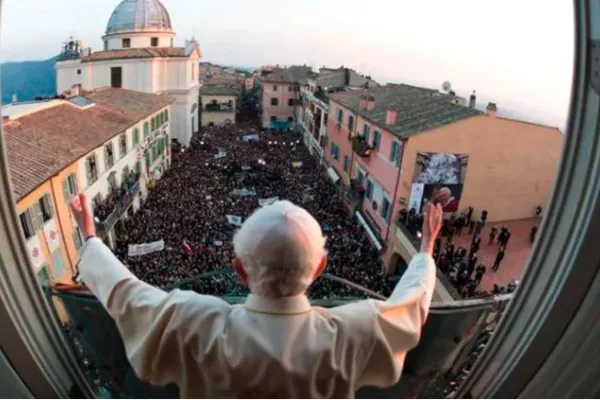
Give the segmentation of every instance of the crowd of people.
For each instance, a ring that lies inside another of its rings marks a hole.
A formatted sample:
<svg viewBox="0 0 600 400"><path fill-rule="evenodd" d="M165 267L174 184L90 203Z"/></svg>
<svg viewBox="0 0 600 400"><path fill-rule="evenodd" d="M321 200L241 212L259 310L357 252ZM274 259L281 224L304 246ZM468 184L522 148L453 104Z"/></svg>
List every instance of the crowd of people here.
<svg viewBox="0 0 600 400"><path fill-rule="evenodd" d="M518 287L518 281L513 279L505 286L494 284L492 290L481 290L481 282L485 274L493 273L498 271L505 256L506 249L512 234L506 226L492 226L489 231L487 243L482 244L482 234L487 222L488 210L483 210L479 219L473 217L474 209L470 206L466 211L458 215L454 213L446 219L440 237L435 241L434 256L438 267L445 275L463 298L468 298L509 293L513 292ZM418 237L424 217L412 207L409 211L405 209L400 211L400 221L414 238ZM497 246L497 253L493 265L490 267L479 261L478 253L482 245ZM453 239L457 236L461 236L467 229L471 239L469 247L455 245ZM533 227L530 239L533 243L537 227ZM541 214L541 207L537 208L536 215Z"/></svg>
<svg viewBox="0 0 600 400"><path fill-rule="evenodd" d="M362 229L344 208L341 195L302 144L298 134L286 131L261 131L250 123L236 126L209 127L194 136L189 147L173 153L172 164L150 192L145 202L135 215L126 221L117 238L116 254L140 279L159 287L177 286L181 282L188 282L183 286L202 293L220 295L246 295L248 290L238 283L237 275L230 269L233 255L232 238L238 225L260 206L259 201L273 198L286 199L307 209L319 221L327 238L328 264L324 274L344 279L386 296L390 294L395 282L385 276L378 253L373 248ZM342 281L320 276L311 286L309 296L320 299L365 296L365 294ZM128 256L128 245L154 242L162 239L165 243L164 250L141 256ZM203 279L193 279L199 275L218 270L224 270Z"/></svg>

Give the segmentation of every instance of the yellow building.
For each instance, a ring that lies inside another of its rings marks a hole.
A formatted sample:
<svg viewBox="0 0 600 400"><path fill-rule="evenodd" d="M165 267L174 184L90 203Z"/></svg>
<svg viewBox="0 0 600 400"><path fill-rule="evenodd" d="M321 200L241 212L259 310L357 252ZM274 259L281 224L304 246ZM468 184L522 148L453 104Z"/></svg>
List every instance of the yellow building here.
<svg viewBox="0 0 600 400"><path fill-rule="evenodd" d="M200 94L202 107L201 112L201 126L215 126L222 125L228 122L236 123L237 103L239 98L240 90L234 88L223 86L205 86L200 89Z"/></svg>
<svg viewBox="0 0 600 400"><path fill-rule="evenodd" d="M129 186L131 198L139 204L139 183L155 177L151 168L158 157L157 147L168 147L169 138L168 117L173 98L167 95L157 95L110 88L65 100L20 104L3 107L4 129L9 168L17 211L32 263L41 283L56 282L70 283L76 269L83 238L69 210L68 201L72 195L85 191L89 200L109 195L110 179L99 179L104 176L132 176L130 171L135 171L136 184ZM107 142L114 142L110 150L110 162L101 158L98 162L93 181L86 175L85 164L91 152L105 150ZM117 219L125 218L126 207L117 207L119 212ZM113 178L117 186L132 183L129 177L127 182ZM139 126L154 126L142 136ZM170 164L170 151L162 151L167 159L166 165ZM161 125L157 124L157 114L161 117Z"/></svg>

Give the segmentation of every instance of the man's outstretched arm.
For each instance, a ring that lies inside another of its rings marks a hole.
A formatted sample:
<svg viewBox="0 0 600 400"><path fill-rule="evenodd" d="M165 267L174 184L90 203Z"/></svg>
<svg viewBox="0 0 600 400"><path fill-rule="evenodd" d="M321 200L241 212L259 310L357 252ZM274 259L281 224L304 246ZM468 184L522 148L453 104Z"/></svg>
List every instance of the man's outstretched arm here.
<svg viewBox="0 0 600 400"><path fill-rule="evenodd" d="M184 377L188 374L195 377L199 373L200 363L183 359L186 352L182 351L186 332L209 332L211 323L203 320L203 312L214 309L218 299L177 290L167 293L140 280L131 273L99 238L94 237L93 218L87 206L85 195L71 201L71 207L80 227L86 236L86 242L82 249L80 265L80 275L85 284L98 299L115 321L124 343L128 359L139 378L160 386L173 382L185 387Z"/></svg>
<svg viewBox="0 0 600 400"><path fill-rule="evenodd" d="M427 204L423 226L423 235L420 253L413 257L406 272L398 283L387 301L370 300L368 303L374 312L375 335L371 350L367 358L364 373L358 382L359 386L368 385L386 387L395 384L400 377L407 352L416 346L419 341L422 327L426 320L434 291L436 280L435 262L432 257L434 242L441 228L443 211L439 205Z"/></svg>

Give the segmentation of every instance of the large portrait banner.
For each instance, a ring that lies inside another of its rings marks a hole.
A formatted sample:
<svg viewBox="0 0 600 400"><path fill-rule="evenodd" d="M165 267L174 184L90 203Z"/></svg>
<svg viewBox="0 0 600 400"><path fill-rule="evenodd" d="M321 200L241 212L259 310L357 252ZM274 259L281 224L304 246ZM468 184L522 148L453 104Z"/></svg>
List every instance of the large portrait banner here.
<svg viewBox="0 0 600 400"><path fill-rule="evenodd" d="M422 212L423 206L429 201L441 204L442 208L445 213L452 213L458 211L460 201L462 194L468 163L468 155L451 153L417 153L415 171L411 192L410 204L411 208L415 208L418 213Z"/></svg>

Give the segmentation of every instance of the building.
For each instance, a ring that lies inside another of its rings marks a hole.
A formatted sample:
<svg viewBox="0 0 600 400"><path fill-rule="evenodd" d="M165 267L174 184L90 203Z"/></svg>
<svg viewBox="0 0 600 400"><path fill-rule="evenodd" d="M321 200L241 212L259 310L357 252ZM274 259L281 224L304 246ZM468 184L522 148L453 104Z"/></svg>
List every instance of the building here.
<svg viewBox="0 0 600 400"><path fill-rule="evenodd" d="M305 79L315 74L310 67L304 66L292 66L283 70L270 73L261 78L261 93L262 125L264 128L285 129L291 129L295 121L296 113L297 99L300 85Z"/></svg>
<svg viewBox="0 0 600 400"><path fill-rule="evenodd" d="M329 94L369 87L378 87L379 84L367 76L362 75L351 69L343 67L335 69L321 68L318 75L311 76L302 81L300 88L300 102L296 115L297 126L302 134L305 145L314 156L322 161L326 140L326 128L328 116L329 102L328 98Z"/></svg>
<svg viewBox="0 0 600 400"><path fill-rule="evenodd" d="M72 90L76 84L89 91L101 87L122 88L146 93L167 94L175 98L171 118L173 138L187 146L193 133L197 131L199 114L198 99L199 80L198 65L201 54L198 43L193 39L186 42L184 47L175 47L174 42L175 34L172 29L169 13L159 0L123 0L116 8L109 19L105 34L102 38L104 43L103 51L92 52L88 50L75 51L66 47L56 64L57 93L61 94Z"/></svg>
<svg viewBox="0 0 600 400"><path fill-rule="evenodd" d="M222 86L203 86L200 90L201 120L201 126L215 126L222 125L226 123L235 123L239 100L239 90L230 87Z"/></svg>
<svg viewBox="0 0 600 400"><path fill-rule="evenodd" d="M329 175L346 193L347 201L376 247L381 250L389 266L391 259L409 261L410 254L406 244L412 241L396 224L396 218L400 210L414 208L418 211L441 185L450 193L444 209L447 213L459 212L471 205L477 214L486 209L489 213L488 222L531 218L537 205L545 205L555 176L563 139L562 133L556 128L499 117L495 104L490 103L486 112L463 106L452 96L433 90L404 85L395 85L387 87L329 95L330 111L327 126L328 143L325 155Z"/></svg>
<svg viewBox="0 0 600 400"><path fill-rule="evenodd" d="M147 187L170 163L169 140L170 136L169 119L171 106L175 100L171 96L140 93L122 89L107 88L91 93L86 93L64 100L55 100L39 103L38 107L3 107L5 139L16 207L32 261L41 281L70 281L78 260L78 254L83 239L68 208L68 201L71 195L84 191L96 211L97 234L109 244L114 245L115 225L139 208L141 199L147 195Z"/></svg>

